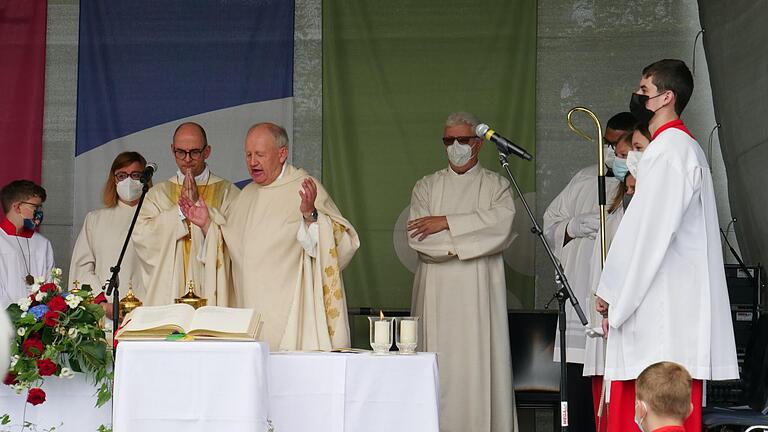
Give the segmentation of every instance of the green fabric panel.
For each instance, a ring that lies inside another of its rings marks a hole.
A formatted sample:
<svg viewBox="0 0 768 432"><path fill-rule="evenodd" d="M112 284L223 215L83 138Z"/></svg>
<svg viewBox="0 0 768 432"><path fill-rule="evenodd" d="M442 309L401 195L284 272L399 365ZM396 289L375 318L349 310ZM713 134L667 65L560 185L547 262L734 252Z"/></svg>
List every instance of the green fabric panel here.
<svg viewBox="0 0 768 432"><path fill-rule="evenodd" d="M370 306L392 308L410 307L413 275L398 259L393 244L393 229L400 214L409 204L412 188L418 179L448 165L441 138L445 119L452 111L470 111L508 138L535 154L536 1L376 0L323 1L323 182L345 216L354 224L361 238L361 247L343 274L350 307ZM532 308L534 301L532 268L523 275L507 267L508 290L522 301L522 307ZM510 165L524 193L535 189L535 163L512 158ZM481 153L481 163L489 169L500 171L495 147L486 141ZM522 207L518 206L518 218L527 218Z"/></svg>

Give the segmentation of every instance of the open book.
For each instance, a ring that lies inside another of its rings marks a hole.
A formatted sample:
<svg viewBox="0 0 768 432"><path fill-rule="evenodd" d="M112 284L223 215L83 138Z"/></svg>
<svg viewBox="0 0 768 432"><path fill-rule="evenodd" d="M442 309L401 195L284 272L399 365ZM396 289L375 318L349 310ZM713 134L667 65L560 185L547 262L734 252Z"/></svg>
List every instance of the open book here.
<svg viewBox="0 0 768 432"><path fill-rule="evenodd" d="M184 333L199 338L239 340L256 340L261 326L261 315L252 309L243 309L212 306L205 306L195 310L192 306L184 304L174 304L165 306L158 306L138 307L125 317L123 327L117 331L117 340L132 340L163 339L175 332Z"/></svg>

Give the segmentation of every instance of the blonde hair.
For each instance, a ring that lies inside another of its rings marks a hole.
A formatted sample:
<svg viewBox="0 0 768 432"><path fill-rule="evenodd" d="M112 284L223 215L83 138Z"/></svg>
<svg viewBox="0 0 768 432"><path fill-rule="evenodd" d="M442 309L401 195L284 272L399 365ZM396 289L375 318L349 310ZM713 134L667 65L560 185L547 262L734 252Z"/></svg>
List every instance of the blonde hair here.
<svg viewBox="0 0 768 432"><path fill-rule="evenodd" d="M690 375L684 367L676 363L666 361L653 364L645 369L638 377L636 381L636 399L648 403L648 409L658 415L675 418L682 422L690 415L691 397L691 386L692 380Z"/></svg>
<svg viewBox="0 0 768 432"><path fill-rule="evenodd" d="M130 165L135 162L139 162L143 170L146 166L146 160L140 153L131 151L119 153L114 160L108 173L102 196L103 201L106 207L110 208L116 206L118 202L118 197L116 189L115 171ZM148 186L152 186L151 181Z"/></svg>

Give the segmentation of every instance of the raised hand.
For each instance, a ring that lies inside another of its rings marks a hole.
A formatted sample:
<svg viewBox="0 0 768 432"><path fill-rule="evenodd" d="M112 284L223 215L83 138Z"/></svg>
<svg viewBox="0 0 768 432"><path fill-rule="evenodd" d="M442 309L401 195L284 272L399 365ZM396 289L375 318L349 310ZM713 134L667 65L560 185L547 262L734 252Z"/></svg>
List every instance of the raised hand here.
<svg viewBox="0 0 768 432"><path fill-rule="evenodd" d="M317 195L317 187L314 181L310 178L305 178L302 183L302 189L298 191L301 198L300 211L305 219L307 221L315 210L315 202Z"/></svg>
<svg viewBox="0 0 768 432"><path fill-rule="evenodd" d="M440 232L449 228L447 218L446 216L428 216L409 221L407 225L407 231L413 231L410 235L411 238L416 238L418 235L418 241L422 241L430 235Z"/></svg>
<svg viewBox="0 0 768 432"><path fill-rule="evenodd" d="M199 198L197 202L192 202L187 196L183 195L179 199L179 206L183 215L192 223L201 228L203 232L207 234L208 229L210 225L210 217L207 206L203 200Z"/></svg>

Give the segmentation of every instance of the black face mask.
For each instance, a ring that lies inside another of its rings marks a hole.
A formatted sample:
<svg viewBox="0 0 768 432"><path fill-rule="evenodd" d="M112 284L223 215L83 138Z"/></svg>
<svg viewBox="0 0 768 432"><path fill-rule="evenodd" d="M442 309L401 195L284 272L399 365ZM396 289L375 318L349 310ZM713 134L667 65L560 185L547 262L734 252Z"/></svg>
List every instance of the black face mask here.
<svg viewBox="0 0 768 432"><path fill-rule="evenodd" d="M622 204L625 211L629 205L631 200L632 200L633 195L625 194L622 200Z"/></svg>
<svg viewBox="0 0 768 432"><path fill-rule="evenodd" d="M647 101L660 96L665 93L661 93L653 97L650 97L646 95L641 95L636 93L632 93L629 108L630 111L641 124L649 124L655 113L655 111L649 110L646 106Z"/></svg>

